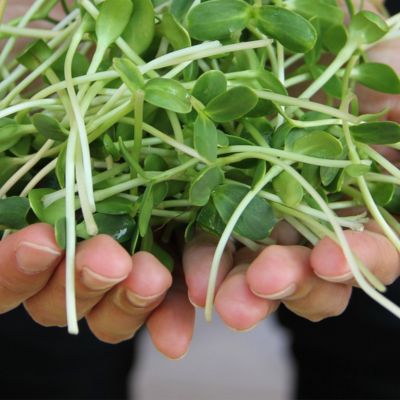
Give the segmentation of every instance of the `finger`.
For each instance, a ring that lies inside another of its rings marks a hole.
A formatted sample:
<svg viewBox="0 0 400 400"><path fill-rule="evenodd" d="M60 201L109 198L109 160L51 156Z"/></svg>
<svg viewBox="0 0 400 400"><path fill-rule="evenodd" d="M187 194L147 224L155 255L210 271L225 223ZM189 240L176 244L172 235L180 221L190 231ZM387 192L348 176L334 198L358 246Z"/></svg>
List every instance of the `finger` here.
<svg viewBox="0 0 400 400"><path fill-rule="evenodd" d="M310 256L311 250L305 247L297 246L269 246L251 264L247 273L247 281L252 292L262 298L273 300L280 300L291 310L297 314L314 321L324 318L341 314L347 306L351 292L351 288L345 285L326 282L314 275L310 263Z"/></svg>
<svg viewBox="0 0 400 400"><path fill-rule="evenodd" d="M132 267L131 257L114 239L106 235L99 235L78 244L76 253L75 268L75 283L76 305L78 319L82 318L93 306L99 302L105 293L128 276ZM40 292L28 299L25 303L26 308L34 320L45 326L65 326L67 322L66 318L65 283L65 259L45 287Z"/></svg>
<svg viewBox="0 0 400 400"><path fill-rule="evenodd" d="M399 254L386 236L380 233L369 230L365 230L364 232L346 231L344 233L351 249L371 272L385 285L391 284L400 274ZM345 282L351 285L358 286L355 280L342 250L340 246L328 238L323 238L315 247L311 254L311 265L317 275L325 280L333 282ZM373 229L376 223L367 225L369 229Z"/></svg>
<svg viewBox="0 0 400 400"><path fill-rule="evenodd" d="M183 254L183 268L188 289L188 295L192 304L199 307L205 307L207 290L211 265L218 242L217 238L205 233L201 232L189 243L185 246ZM216 292L219 286L233 266L233 255L235 251L233 243L229 242L225 250L221 259L216 282Z"/></svg>
<svg viewBox="0 0 400 400"><path fill-rule="evenodd" d="M109 292L103 298L89 313L86 318L93 333L101 340L110 343L117 343L130 338L134 336L136 332L143 324L154 309L158 306L165 296L166 292L172 284L172 276L165 266L158 261L154 256L146 252L137 252L132 258L132 270L128 277L120 284Z"/></svg>
<svg viewBox="0 0 400 400"><path fill-rule="evenodd" d="M172 287L167 293L163 301L151 314L146 323L152 340L155 347L165 356L171 359L177 360L185 356L188 351L193 334L195 317L194 307L190 303L187 294L187 289L183 282L175 282Z"/></svg>
<svg viewBox="0 0 400 400"><path fill-rule="evenodd" d="M56 243L53 228L49 225L41 223L32 225L5 238L0 244L0 314L8 311L16 307L22 302L41 290L48 282L53 272L63 257L63 252Z"/></svg>
<svg viewBox="0 0 400 400"><path fill-rule="evenodd" d="M239 264L230 272L220 287L215 299L215 309L224 323L231 329L239 331L246 331L255 327L260 321L264 319L270 314L277 309L279 305L279 301L270 300L259 297L252 293L247 283L246 274L248 268L248 264Z"/></svg>

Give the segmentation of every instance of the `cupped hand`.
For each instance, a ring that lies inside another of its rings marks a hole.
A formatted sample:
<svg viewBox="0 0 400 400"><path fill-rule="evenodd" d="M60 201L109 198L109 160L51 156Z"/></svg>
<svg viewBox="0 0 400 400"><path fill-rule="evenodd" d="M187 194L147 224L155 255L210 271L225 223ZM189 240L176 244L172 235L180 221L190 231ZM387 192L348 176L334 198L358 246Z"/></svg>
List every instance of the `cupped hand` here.
<svg viewBox="0 0 400 400"><path fill-rule="evenodd" d="M142 325L146 322L156 348L168 357L175 359L182 357L187 351L192 335L194 320L193 308L188 301L185 289L179 281L172 283L171 273L150 253L138 252L132 257L115 241L110 236L100 235L78 244L76 254L76 274L75 282L77 313L79 319L85 317L92 331L100 340L111 343L115 343L131 338ZM6 313L22 303L35 321L45 326L63 326L67 325L65 299L65 264L64 253L58 246L55 240L53 228L49 225L40 223L28 227L9 236L0 243L0 313Z"/></svg>
<svg viewBox="0 0 400 400"><path fill-rule="evenodd" d="M256 253L244 248L235 253L233 246L228 246L223 256L219 270L216 285L215 308L222 319L230 328L237 330L248 330L277 309L281 302L294 313L310 320L315 321L341 314L348 305L353 287L357 286L340 246L327 237L321 240L313 249L299 245L301 238L286 222L280 222L271 234L279 245L270 246ZM390 285L400 274L400 265L399 254L391 243L381 231L377 223L372 220L366 226L364 232L345 231L345 235L352 250L383 284ZM216 240L203 233L186 246L183 257L183 261L189 296L193 304L199 307L205 307L209 272L216 247ZM383 94L364 88L357 88L362 113L375 113L389 106L390 110L386 118L400 123L400 105L399 96ZM388 63L400 74L400 59L398 51L399 39L392 39L377 45L368 51L372 60ZM377 146L378 151L392 162L398 162L400 158L399 151L386 146Z"/></svg>
<svg viewBox="0 0 400 400"><path fill-rule="evenodd" d="M321 240L313 249L297 245L298 239L292 228L284 221L273 234L278 241L285 237L284 245L271 245L256 253L244 247L236 252L229 246L224 254L218 276L215 303L215 309L227 326L235 330L244 331L252 328L277 309L281 302L296 314L312 321L316 321L341 314L348 305L353 287L357 286L340 246L327 237ZM381 282L387 285L393 282L400 274L400 260L398 252L386 237L381 232L375 221L371 221L363 232L346 231L345 235L353 251ZM184 268L191 302L199 307L205 307L208 275L216 245L212 240L207 240L204 233L200 235L187 245L184 254Z"/></svg>

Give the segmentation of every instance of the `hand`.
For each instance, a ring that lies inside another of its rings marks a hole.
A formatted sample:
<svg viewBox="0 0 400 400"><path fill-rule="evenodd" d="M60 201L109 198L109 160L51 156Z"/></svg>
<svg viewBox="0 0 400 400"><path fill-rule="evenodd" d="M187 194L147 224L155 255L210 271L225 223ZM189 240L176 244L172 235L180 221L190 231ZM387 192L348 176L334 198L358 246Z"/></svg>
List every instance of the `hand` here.
<svg viewBox="0 0 400 400"><path fill-rule="evenodd" d="M216 289L215 308L222 319L230 328L237 330L246 330L251 328L278 308L281 302L293 312L310 320L315 321L342 313L348 304L351 294L352 288L357 286L340 247L328 238L322 239L313 249L297 245L301 238L286 222L281 222L275 229L272 234L279 245L270 246L257 253L244 248L235 253L232 245L225 251L219 270ZM400 275L399 254L391 243L383 234L375 220L367 224L364 232L346 231L345 235L352 249L364 263L385 286L391 283ZM203 308L205 304L209 272L216 245L216 239L207 239L205 234L201 234L185 247L183 261L189 295L193 304ZM400 102L398 96L381 94L361 87L358 90L360 105L364 105L363 113L374 113L386 107L392 107L386 118L400 123ZM373 48L370 53L371 60L388 63L400 74L400 58L398 54L398 38L383 43ZM378 150L393 163L400 160L400 152L386 146L378 146Z"/></svg>
<svg viewBox="0 0 400 400"><path fill-rule="evenodd" d="M75 282L77 305L77 314L79 319L86 317L88 324L93 332L100 340L111 343L115 343L131 338L142 325L146 323L155 345L165 356L175 359L181 358L187 351L192 336L194 321L194 311L187 298L185 284L177 278L173 284L171 274L155 257L148 253L140 252L131 257L117 242L104 234L77 244ZM0 243L0 314L10 311L22 303L35 321L44 326L66 326L65 285L65 263L63 250L59 248L55 240L53 227L42 223L30 226L9 236ZM18 3L6 8L5 20L21 15L32 5L34 0L22 0ZM52 11L52 16L57 19L61 19L64 13L60 3ZM14 53L20 51L28 40L18 40ZM42 21L38 21L32 25L42 28L46 24Z"/></svg>
<svg viewBox="0 0 400 400"><path fill-rule="evenodd" d="M217 280L217 293L215 299L215 309L227 326L235 330L244 331L252 328L277 309L281 302L293 312L312 321L342 314L350 299L352 287L356 285L340 247L328 238L324 238L312 249L297 245L298 239L292 228L285 222L279 224L272 234L281 245L269 246L256 254L245 247L235 253L233 246L229 246L223 257ZM381 234L376 222L371 221L364 232L345 231L345 235L352 249L370 270L386 285L392 283L400 274L399 255L387 238ZM210 267L216 244L203 233L186 246L183 260L189 294L192 303L204 308Z"/></svg>
<svg viewBox="0 0 400 400"><path fill-rule="evenodd" d="M75 282L77 305L77 312L79 319L85 317L92 331L100 340L111 343L115 343L131 338L142 325L146 322L155 345L165 356L175 359L182 357L187 351L192 335L194 320L193 307L189 304L186 293L179 282L172 284L171 273L150 253L140 252L131 257L122 247L109 236L100 235L78 244L76 255L76 275ZM49 225L40 223L28 227L9 236L0 243L0 313L7 312L22 303L34 320L45 326L66 326L65 295L65 266L64 253L56 244L53 228Z"/></svg>

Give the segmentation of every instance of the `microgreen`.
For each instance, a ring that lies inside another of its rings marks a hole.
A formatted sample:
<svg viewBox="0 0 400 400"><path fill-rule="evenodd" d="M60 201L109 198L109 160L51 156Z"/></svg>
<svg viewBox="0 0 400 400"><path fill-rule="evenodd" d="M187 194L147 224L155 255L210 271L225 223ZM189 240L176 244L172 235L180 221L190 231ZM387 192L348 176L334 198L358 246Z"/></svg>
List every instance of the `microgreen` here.
<svg viewBox="0 0 400 400"><path fill-rule="evenodd" d="M399 36L399 25L387 24L377 13L356 10L351 1L345 1L351 18L348 26L336 0L251 0L169 1L133 0L78 1L57 26L44 30L30 29L29 22L47 18L58 1L37 0L24 16L1 25L0 33L6 42L0 57L2 75L0 111L0 222L4 235L41 220L54 226L58 244L66 250L67 311L69 331L77 333L74 290L75 244L99 233L109 234L132 253L142 250L151 252L171 271L174 261L152 232L163 230L162 239L167 241L174 229L185 227L185 241L190 241L198 228L220 238L212 265L205 315L210 320L218 267L225 245L231 236L253 250L271 242L268 236L278 221L285 220L314 245L325 235L338 242L359 285L372 297L399 317L400 310L375 290L384 289L352 253L342 229L362 230L367 219L364 214L338 218L334 211L364 204L399 252L400 241L391 229L398 227L388 212L399 212L400 171L370 146L382 143L400 149L400 125L380 120L387 110L365 115L359 113L362 107L353 91L357 83L381 93L400 94L400 80L394 70L385 64L370 62L364 51L389 37ZM9 55L16 41L31 34L32 40L14 60ZM310 100L320 89L326 93L326 104ZM302 93L296 97L293 90L302 86ZM38 88L29 86L37 79Z"/></svg>

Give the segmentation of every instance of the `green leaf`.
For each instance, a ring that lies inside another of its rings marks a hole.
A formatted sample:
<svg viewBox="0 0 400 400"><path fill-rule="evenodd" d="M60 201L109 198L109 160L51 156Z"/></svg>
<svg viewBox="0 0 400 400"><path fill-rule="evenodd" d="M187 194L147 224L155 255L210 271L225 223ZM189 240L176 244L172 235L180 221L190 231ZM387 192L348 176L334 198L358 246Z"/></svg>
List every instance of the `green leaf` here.
<svg viewBox="0 0 400 400"><path fill-rule="evenodd" d="M5 226L10 229L21 229L27 226L26 216L30 208L29 200L25 198L16 196L14 197L10 197L0 200L0 225Z"/></svg>
<svg viewBox="0 0 400 400"><path fill-rule="evenodd" d="M222 131L218 129L217 130L217 137L218 147L219 147L223 148L228 146L229 144L229 139L226 134Z"/></svg>
<svg viewBox="0 0 400 400"><path fill-rule="evenodd" d="M226 92L227 88L227 80L225 76L222 72L218 71L207 71L198 78L192 91L192 96L199 100L203 105L207 106L209 102L222 93Z"/></svg>
<svg viewBox="0 0 400 400"><path fill-rule="evenodd" d="M42 201L43 196L56 192L54 189L49 189L45 188L43 189L35 189L30 191L28 196L31 208L41 222L44 222L54 226L57 220L61 218L65 217L65 198L63 198L52 203L52 204L45 208Z"/></svg>
<svg viewBox="0 0 400 400"><path fill-rule="evenodd" d="M322 40L323 46L329 50L332 54L337 55L342 49L346 45L348 38L348 33L344 25L337 25L333 26L323 33Z"/></svg>
<svg viewBox="0 0 400 400"><path fill-rule="evenodd" d="M144 171L165 171L168 169L168 165L164 159L160 156L156 154L150 154L145 158L144 163Z"/></svg>
<svg viewBox="0 0 400 400"><path fill-rule="evenodd" d="M137 67L131 60L123 58L113 58L113 67L117 72L120 77L130 91L135 94L137 90L143 88L145 84L144 79L140 71Z"/></svg>
<svg viewBox="0 0 400 400"><path fill-rule="evenodd" d="M277 40L286 48L296 53L305 53L313 48L317 39L317 35L313 26L304 18L298 14L284 8L275 6L263 6L254 9L254 16L256 20L258 29L266 35Z"/></svg>
<svg viewBox="0 0 400 400"><path fill-rule="evenodd" d="M129 200L125 198L117 196L112 196L96 203L96 210L100 213L105 214L116 215L129 214L133 212L134 208L134 204Z"/></svg>
<svg viewBox="0 0 400 400"><path fill-rule="evenodd" d="M199 71L198 62L195 60L194 59L183 71L183 81L186 82L184 83L193 81L197 79Z"/></svg>
<svg viewBox="0 0 400 400"><path fill-rule="evenodd" d="M357 178L367 173L371 170L371 167L366 165L360 164L354 164L356 165L351 165L345 168L345 172L350 176L354 178Z"/></svg>
<svg viewBox="0 0 400 400"><path fill-rule="evenodd" d="M122 35L130 19L133 7L131 0L106 0L102 5L96 22L95 31L97 38L99 47L105 49L109 47L113 43Z"/></svg>
<svg viewBox="0 0 400 400"><path fill-rule="evenodd" d="M221 168L217 166L213 166L204 168L200 171L196 175L193 180L189 190L189 201L193 204L197 206L202 206L206 205L210 198L211 194L215 187L222 183L224 179L224 174Z"/></svg>
<svg viewBox="0 0 400 400"><path fill-rule="evenodd" d="M396 143L400 141L400 125L397 123L389 121L381 121L377 122L369 122L358 125L354 125L350 127L351 134L354 140L363 143L376 145L385 144L391 144Z"/></svg>
<svg viewBox="0 0 400 400"><path fill-rule="evenodd" d="M126 27L122 33L122 37L132 49L135 52L140 55L149 48L153 40L155 32L155 15L153 5L151 0L132 0L133 4L133 12Z"/></svg>
<svg viewBox="0 0 400 400"><path fill-rule="evenodd" d="M20 159L13 157L1 156L0 159L0 186L3 186L12 175L20 168L22 163Z"/></svg>
<svg viewBox="0 0 400 400"><path fill-rule="evenodd" d="M183 21L185 16L194 2L194 0L173 0L171 5L169 9L169 12L175 16L179 21Z"/></svg>
<svg viewBox="0 0 400 400"><path fill-rule="evenodd" d="M250 5L242 1L234 0L216 0L202 3L192 8L188 15L188 30L191 37L198 40L217 40L230 39L234 32L243 30L247 25L251 17L251 9Z"/></svg>
<svg viewBox="0 0 400 400"><path fill-rule="evenodd" d="M116 162L120 160L121 156L118 150L110 136L107 134L105 134L103 138L103 143L105 148L107 152L109 152L112 157L113 161Z"/></svg>
<svg viewBox="0 0 400 400"><path fill-rule="evenodd" d="M119 243L123 243L132 238L134 232L135 224L136 226L134 219L130 216L126 214L122 215L112 215L99 213L95 213L93 217L98 228L98 234L105 234L110 236ZM87 234L85 221L84 221L76 226L76 236L85 239L89 239L91 236Z"/></svg>
<svg viewBox="0 0 400 400"><path fill-rule="evenodd" d="M292 149L293 152L315 157L322 158L329 158L339 156L343 151L342 143L338 140L328 133L323 131L314 131L303 136L294 142Z"/></svg>
<svg viewBox="0 0 400 400"><path fill-rule="evenodd" d="M13 146L9 148L9 151L13 154L18 157L22 157L28 155L30 151L31 147L32 140L32 136L28 135L23 137Z"/></svg>
<svg viewBox="0 0 400 400"><path fill-rule="evenodd" d="M154 201L152 189L153 189L153 184L149 184L146 188L141 200L139 212L139 218L138 222L140 235L143 237L145 236L148 229L151 216L154 205Z"/></svg>
<svg viewBox="0 0 400 400"><path fill-rule="evenodd" d="M253 158L249 158L241 161L230 164L231 167L243 169L247 169L254 168L257 166L258 160ZM241 137L230 135L225 135L228 137L229 141L229 146L238 146L243 145L250 146L254 146L254 143L248 140ZM228 153L230 154L225 154L226 157L232 155L232 153Z"/></svg>
<svg viewBox="0 0 400 400"><path fill-rule="evenodd" d="M336 75L334 75L323 86L324 91L334 98L339 99L341 98L341 89L342 85L340 80L338 79ZM326 70L325 66L318 65L310 66L310 70L315 80Z"/></svg>
<svg viewBox="0 0 400 400"><path fill-rule="evenodd" d="M285 205L292 207L298 205L301 201L304 195L303 188L299 182L291 175L286 171L282 171L277 177L272 180L273 187L279 197Z"/></svg>
<svg viewBox="0 0 400 400"><path fill-rule="evenodd" d="M60 152L59 153L56 165L56 169L55 169L58 182L61 188L65 188L65 175L66 159L66 155L67 147L68 143L66 141L61 148Z"/></svg>
<svg viewBox="0 0 400 400"><path fill-rule="evenodd" d="M6 125L0 128L0 152L3 152L9 149L18 143L22 136L20 132L20 126L17 124L13 123L13 124Z"/></svg>
<svg viewBox="0 0 400 400"><path fill-rule="evenodd" d="M234 229L235 232L242 236L252 240L261 240L265 238L269 235L276 223L275 215L268 202L264 199L257 195L250 203L240 217ZM243 186L235 184L225 184L217 187L213 192L212 196L215 206L223 221L227 224L241 201L250 190Z"/></svg>
<svg viewBox="0 0 400 400"><path fill-rule="evenodd" d="M293 125L289 124L288 122L284 122L284 123L280 125L273 135L272 140L272 147L278 149L282 149L285 143L286 138L291 131L293 129L294 129Z"/></svg>
<svg viewBox="0 0 400 400"><path fill-rule="evenodd" d="M221 94L210 101L204 110L208 117L214 121L219 123L228 122L240 118L245 115L257 105L258 98L255 92L246 86L236 86L230 90Z"/></svg>
<svg viewBox="0 0 400 400"><path fill-rule="evenodd" d="M389 203L393 196L395 189L395 185L393 184L381 182L377 182L375 183L368 183L368 187L373 198L376 204L380 206L384 206Z"/></svg>
<svg viewBox="0 0 400 400"><path fill-rule="evenodd" d="M174 49L174 50L178 50L192 46L191 45L191 40L189 35L185 28L178 22L174 15L169 13L165 13L162 17L162 30L161 30L163 34L168 40Z"/></svg>
<svg viewBox="0 0 400 400"><path fill-rule="evenodd" d="M382 38L389 30L389 28L385 21L375 13L365 10L358 13L352 18L350 23L349 28L350 37L354 38L360 44L370 44L375 42Z"/></svg>
<svg viewBox="0 0 400 400"><path fill-rule="evenodd" d="M66 248L66 218L62 217L55 222L55 238L57 243L59 247L65 250Z"/></svg>
<svg viewBox="0 0 400 400"><path fill-rule="evenodd" d="M317 34L317 40L313 48L305 54L305 61L307 65L312 66L317 64L321 57L322 53L322 43L321 34L320 19L316 16L313 17L308 21L312 24Z"/></svg>
<svg viewBox="0 0 400 400"><path fill-rule="evenodd" d="M158 78L153 78L146 83L144 87L146 101L158 107L173 111L179 113L189 113L191 110L191 104L189 100L189 95L183 86L178 82L170 79Z"/></svg>
<svg viewBox="0 0 400 400"><path fill-rule="evenodd" d="M63 128L58 120L45 114L37 113L32 117L32 122L38 131L40 133L47 138L57 141L64 141L68 138L69 132L64 128Z"/></svg>
<svg viewBox="0 0 400 400"><path fill-rule="evenodd" d="M318 17L321 24L322 29L327 29L333 26L339 25L343 25L344 17L344 13L341 9L336 6L332 6L321 2L317 0L295 0L288 3L289 9L301 15L309 21L312 17Z"/></svg>
<svg viewBox="0 0 400 400"><path fill-rule="evenodd" d="M156 207L167 197L169 189L169 185L168 182L160 182L153 185L153 200L154 204L153 207Z"/></svg>
<svg viewBox="0 0 400 400"><path fill-rule="evenodd" d="M33 71L39 67L49 58L51 57L53 53L49 46L41 39L40 39L33 42L29 43L25 49L18 55L17 54L16 60L30 71Z"/></svg>
<svg viewBox="0 0 400 400"><path fill-rule="evenodd" d="M199 154L210 162L214 162L217 158L218 136L217 130L214 124L205 114L200 113L197 118L194 127L194 146Z"/></svg>
<svg viewBox="0 0 400 400"><path fill-rule="evenodd" d="M266 172L267 168L266 162L263 160L258 160L257 163L257 165L254 171L253 180L252 179L251 189L253 189L257 184L264 176Z"/></svg>
<svg viewBox="0 0 400 400"><path fill-rule="evenodd" d="M317 188L319 187L321 183L320 174L320 166L316 165L308 164L303 164L302 168L301 169L301 174L302 176L312 187Z"/></svg>
<svg viewBox="0 0 400 400"><path fill-rule="evenodd" d="M322 184L327 188L337 177L336 183L341 186L338 190L340 190L343 181L344 177L344 172L342 169L330 167L320 167L320 176ZM338 140L342 143L343 151L339 156L332 158L338 160L345 160L348 155L348 147L344 135ZM335 186L335 183L332 184Z"/></svg>
<svg viewBox="0 0 400 400"><path fill-rule="evenodd" d="M73 57L71 69L72 69L72 77L85 76L89 68L89 62L87 58L83 54L76 52ZM66 54L64 54L52 64L52 68L55 73L59 79L59 80L64 81L65 79L65 75L64 68L65 64ZM43 77L46 81L46 83L50 83L45 76Z"/></svg>
<svg viewBox="0 0 400 400"><path fill-rule="evenodd" d="M384 208L392 214L399 214L400 212L400 188L399 186L395 186L395 189L392 197L390 201L386 204L385 204Z"/></svg>
<svg viewBox="0 0 400 400"><path fill-rule="evenodd" d="M222 234L226 226L219 214L211 198L210 201L202 208L197 217L197 222L200 228L204 231L217 237L221 237Z"/></svg>
<svg viewBox="0 0 400 400"><path fill-rule="evenodd" d="M258 70L256 73L256 78L257 80L260 84L262 88L271 91L271 92L287 96L289 94L288 93L285 87L281 82L280 80L275 77L275 75L270 72L266 70Z"/></svg>
<svg viewBox="0 0 400 400"><path fill-rule="evenodd" d="M400 94L400 79L396 72L387 64L373 63L364 63L353 68L351 72L351 78L369 88L381 92L391 94Z"/></svg>

